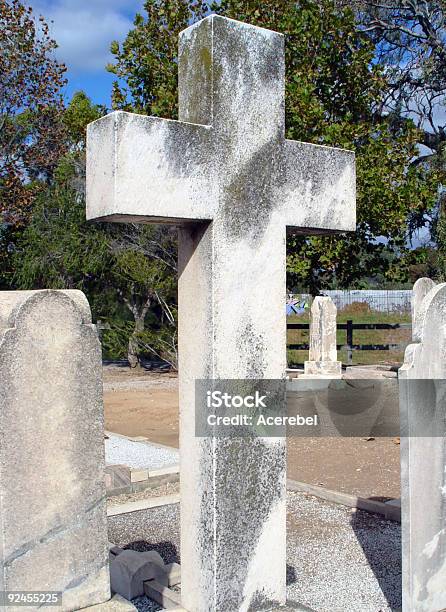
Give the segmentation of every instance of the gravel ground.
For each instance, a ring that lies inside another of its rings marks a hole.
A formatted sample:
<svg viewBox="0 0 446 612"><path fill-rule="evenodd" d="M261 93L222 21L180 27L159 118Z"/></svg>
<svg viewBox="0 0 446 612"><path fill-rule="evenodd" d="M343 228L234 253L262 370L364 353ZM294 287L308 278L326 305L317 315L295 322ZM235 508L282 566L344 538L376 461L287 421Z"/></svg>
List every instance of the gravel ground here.
<svg viewBox="0 0 446 612"><path fill-rule="evenodd" d="M154 380L139 380L117 381L103 382L103 391L116 391L129 390L134 391L150 389L171 389L176 390L178 387L178 382L174 377L169 379L161 380L152 379Z"/></svg>
<svg viewBox="0 0 446 612"><path fill-rule="evenodd" d="M389 612L401 606L401 584L400 525L361 511L353 512L348 508L320 500L302 493L288 492L287 547L287 565L288 599L317 612ZM166 563L179 560L179 505L170 505L143 511L109 518L109 540L118 545L140 550L158 550ZM133 601L139 612L154 612L160 610L159 606L144 596Z"/></svg>
<svg viewBox="0 0 446 612"><path fill-rule="evenodd" d="M176 373L142 368L130 369L126 361L121 362L109 363L103 365L103 385L104 391L158 389L160 388L177 390L178 385L178 378Z"/></svg>
<svg viewBox="0 0 446 612"><path fill-rule="evenodd" d="M179 464L179 452L144 442L135 442L122 437L111 434L105 440L105 453L106 463L110 465L126 465L132 468L144 468L155 469Z"/></svg>
<svg viewBox="0 0 446 612"><path fill-rule="evenodd" d="M179 548L180 544L179 529L179 504L174 504L108 518L109 532L109 541L119 546L141 551L150 550L156 550L161 556L165 563L179 562ZM139 597L132 601L139 612L156 612L162 609L159 605L146 597Z"/></svg>
<svg viewBox="0 0 446 612"><path fill-rule="evenodd" d="M401 606L401 558L400 525L365 512L352 510L343 506L326 502L305 494L289 492L287 530L288 598L320 612L389 612Z"/></svg>

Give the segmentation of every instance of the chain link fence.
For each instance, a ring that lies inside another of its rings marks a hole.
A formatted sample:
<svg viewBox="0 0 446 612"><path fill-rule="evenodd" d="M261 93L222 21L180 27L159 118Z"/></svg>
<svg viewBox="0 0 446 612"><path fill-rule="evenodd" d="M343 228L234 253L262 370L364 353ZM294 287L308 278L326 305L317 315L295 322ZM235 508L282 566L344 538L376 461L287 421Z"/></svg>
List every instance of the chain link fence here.
<svg viewBox="0 0 446 612"><path fill-rule="evenodd" d="M355 303L364 303L368 305L371 310L387 314L404 313L410 313L411 309L411 302L412 290L351 290L321 290L321 295L330 297L336 306L338 311L349 307ZM305 302L311 304L313 297L309 294L296 294L289 297L298 301L301 303Z"/></svg>

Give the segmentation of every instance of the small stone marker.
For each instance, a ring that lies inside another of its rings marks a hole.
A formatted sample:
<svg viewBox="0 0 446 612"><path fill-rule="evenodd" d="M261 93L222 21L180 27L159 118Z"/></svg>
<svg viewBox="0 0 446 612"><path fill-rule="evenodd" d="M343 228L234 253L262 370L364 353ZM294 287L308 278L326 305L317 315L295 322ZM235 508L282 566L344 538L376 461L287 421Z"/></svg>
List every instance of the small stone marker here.
<svg viewBox="0 0 446 612"><path fill-rule="evenodd" d="M403 366L399 369L401 430L401 486L403 605L403 612L438 611L446 608L446 452L445 444L446 392L446 284L436 285L423 278L423 283L418 282L417 289L426 294L423 300L415 295L415 311L417 318L415 333L417 342L407 347ZM431 285L430 291L424 292Z"/></svg>
<svg viewBox="0 0 446 612"><path fill-rule="evenodd" d="M340 377L342 372L342 363L337 360L337 341L336 337L337 327L337 310L335 305L330 297L320 296L315 297L311 307L310 340L309 361L305 361L304 368L305 375L313 376Z"/></svg>
<svg viewBox="0 0 446 612"><path fill-rule="evenodd" d="M429 278L420 278L415 283L413 287L411 304L412 324L412 341L417 342L421 341L422 328L424 324L425 316L425 312L423 312L423 305L424 299L431 289L435 288L435 282Z"/></svg>
<svg viewBox="0 0 446 612"><path fill-rule="evenodd" d="M195 380L200 379L285 379L286 364L286 324L283 300L285 295L286 227L291 226L303 234L355 230L355 173L353 152L285 140L284 87L284 36L271 31L213 15L182 31L179 46L179 122L121 112L113 113L91 124L88 129L87 158L87 218L107 221L171 223L179 224L179 377L181 473L181 553L182 605L191 612L260 609L284 603L286 591L286 451L284 438L196 438L195 433Z"/></svg>
<svg viewBox="0 0 446 612"><path fill-rule="evenodd" d="M119 555L111 555L110 564L110 569L111 587L114 592L119 594L128 600L144 595L144 581L154 580L166 586L168 585L168 578L164 563L160 555L155 551L140 552L132 550L123 550Z"/></svg>
<svg viewBox="0 0 446 612"><path fill-rule="evenodd" d="M0 591L62 591L62 611L75 610L107 601L110 597L104 470L104 462L101 351L86 297L79 291L13 291L0 293L0 526L2 537L0 549ZM22 607L22 610L35 610L35 607Z"/></svg>

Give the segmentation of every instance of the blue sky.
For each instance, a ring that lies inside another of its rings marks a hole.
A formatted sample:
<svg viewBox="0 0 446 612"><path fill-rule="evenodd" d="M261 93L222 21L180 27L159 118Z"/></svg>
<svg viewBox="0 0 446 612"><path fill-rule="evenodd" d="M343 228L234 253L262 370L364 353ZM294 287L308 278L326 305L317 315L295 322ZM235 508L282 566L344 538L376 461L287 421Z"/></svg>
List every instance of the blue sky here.
<svg viewBox="0 0 446 612"><path fill-rule="evenodd" d="M82 89L96 102L110 107L110 93L114 75L105 72L105 65L113 59L108 49L112 40L122 41L131 27L136 12L143 12L143 0L28 0L36 14L42 14L50 25L51 36L58 42L57 58L65 63L68 69L68 85L65 92L68 100L75 91Z"/></svg>

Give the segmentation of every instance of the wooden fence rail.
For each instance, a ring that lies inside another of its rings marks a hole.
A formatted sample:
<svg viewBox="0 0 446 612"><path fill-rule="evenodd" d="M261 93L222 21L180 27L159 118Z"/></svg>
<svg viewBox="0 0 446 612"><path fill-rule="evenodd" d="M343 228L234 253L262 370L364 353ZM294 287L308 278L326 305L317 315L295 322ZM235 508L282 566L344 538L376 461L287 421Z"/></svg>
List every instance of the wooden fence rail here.
<svg viewBox="0 0 446 612"><path fill-rule="evenodd" d="M353 351L401 351L405 349L406 344L365 344L359 345L353 343L353 338L354 330L388 330L411 329L411 323L398 323L394 324L380 323L373 324L371 323L355 323L351 320L347 320L347 323L337 323L337 329L346 331L346 344L342 345L337 345L337 350L347 350L347 363L351 365L352 361ZM311 324L305 323L287 323L287 329L309 330ZM309 350L309 344L288 344L287 347L290 350Z"/></svg>

